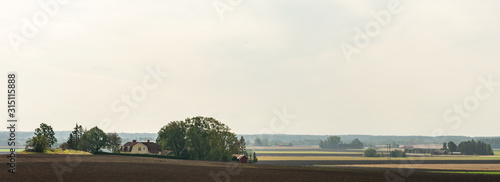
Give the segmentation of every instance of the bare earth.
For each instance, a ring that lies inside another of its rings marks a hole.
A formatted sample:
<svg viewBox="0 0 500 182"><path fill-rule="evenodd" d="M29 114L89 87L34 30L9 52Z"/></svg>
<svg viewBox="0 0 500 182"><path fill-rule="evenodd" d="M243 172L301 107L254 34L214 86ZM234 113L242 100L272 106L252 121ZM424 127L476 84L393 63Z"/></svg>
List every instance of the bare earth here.
<svg viewBox="0 0 500 182"><path fill-rule="evenodd" d="M301 167L254 164L245 164L184 160L163 159L143 157L124 156L90 155L75 156L54 154L26 154L17 156L17 169L16 174L7 173L7 165L1 165L0 181L125 181L129 182L134 181L386 181L384 174L386 170L378 169L352 168ZM436 174L417 170L405 179L405 181L500 181L500 175L468 174ZM8 159L5 155L0 156L6 163ZM390 170L397 175L397 170Z"/></svg>
<svg viewBox="0 0 500 182"><path fill-rule="evenodd" d="M377 168L392 168L396 169L401 167L402 168L422 169L431 170L452 170L465 171L463 170L470 171L500 171L500 164L403 164L405 165L399 164L363 164L359 165L334 165L337 167L354 167Z"/></svg>

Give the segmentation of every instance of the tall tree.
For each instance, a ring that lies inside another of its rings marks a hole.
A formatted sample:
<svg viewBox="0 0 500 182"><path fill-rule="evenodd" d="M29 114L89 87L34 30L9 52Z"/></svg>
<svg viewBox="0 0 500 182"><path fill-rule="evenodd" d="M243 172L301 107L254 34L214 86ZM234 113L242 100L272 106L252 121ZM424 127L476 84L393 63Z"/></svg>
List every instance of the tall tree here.
<svg viewBox="0 0 500 182"><path fill-rule="evenodd" d="M453 141L449 141L448 143L448 147L451 153L454 154L452 153L457 151L457 146Z"/></svg>
<svg viewBox="0 0 500 182"><path fill-rule="evenodd" d="M447 150L448 149L446 141L445 143L444 141L442 149L445 150Z"/></svg>
<svg viewBox="0 0 500 182"><path fill-rule="evenodd" d="M84 133L82 139L84 139L86 144L86 151L93 153L94 153L98 152L101 148L105 147L108 142L108 139L106 133L105 133L100 129L97 126L92 128L91 129Z"/></svg>
<svg viewBox="0 0 500 182"><path fill-rule="evenodd" d="M122 140L117 133L109 133L107 134L108 140L108 142L106 147L111 150L112 150L113 153L118 153L121 145Z"/></svg>
<svg viewBox="0 0 500 182"><path fill-rule="evenodd" d="M235 134L230 131L229 127L218 121L212 118L208 118L199 116L198 117L188 118L183 121L177 121L171 122L162 128L158 133L157 142L163 147L172 150L176 156L192 159L201 160L228 161L231 159L232 155L239 152L239 141Z"/></svg>
<svg viewBox="0 0 500 182"><path fill-rule="evenodd" d="M176 157L182 157L186 155L185 153L184 153L187 148L187 144L186 131L187 130L186 125L183 121L173 121L166 125L167 126L162 127L158 133L157 142L163 149L167 149L172 151Z"/></svg>
<svg viewBox="0 0 500 182"><path fill-rule="evenodd" d="M246 154L246 144L245 140L243 136L241 136L239 141L238 144L239 153L242 154Z"/></svg>
<svg viewBox="0 0 500 182"><path fill-rule="evenodd" d="M262 140L261 139L257 137L258 138L254 139L254 145L257 146L262 146L263 144L262 145Z"/></svg>
<svg viewBox="0 0 500 182"><path fill-rule="evenodd" d="M72 149L76 149L76 150L81 148L80 144L81 142L81 138L83 137L84 131L82 126L77 123L76 124L76 125L72 132L71 132L67 142L68 144L68 148Z"/></svg>
<svg viewBox="0 0 500 182"><path fill-rule="evenodd" d="M41 123L39 128L36 128L34 134L37 136L45 136L46 138L49 142L49 147L53 145L53 144L57 142L57 140L55 136L55 134L51 126L44 123Z"/></svg>

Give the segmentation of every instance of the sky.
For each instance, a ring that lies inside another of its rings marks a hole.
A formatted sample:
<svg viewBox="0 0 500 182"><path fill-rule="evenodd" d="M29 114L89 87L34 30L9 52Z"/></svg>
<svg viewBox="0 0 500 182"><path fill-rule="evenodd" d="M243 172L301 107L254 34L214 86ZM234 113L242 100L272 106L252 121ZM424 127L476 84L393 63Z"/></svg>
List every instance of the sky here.
<svg viewBox="0 0 500 182"><path fill-rule="evenodd" d="M254 0L189 0L147 1L113 0L106 1L90 0L43 0L35 1L21 0L0 2L0 69L4 76L0 89L7 90L7 73L14 71L18 73L18 131L32 131L43 122L52 126L56 131L73 129L75 122L89 128L97 126L107 132L155 133L169 122L196 116L212 117L226 124L237 134L309 134L332 135L355 134L378 135L429 135L499 136L500 72L500 1L489 0L475 1L428 0L414 1L364 0L334 1L312 0ZM3 94L1 103L7 103L7 93ZM8 131L5 126L0 131Z"/></svg>

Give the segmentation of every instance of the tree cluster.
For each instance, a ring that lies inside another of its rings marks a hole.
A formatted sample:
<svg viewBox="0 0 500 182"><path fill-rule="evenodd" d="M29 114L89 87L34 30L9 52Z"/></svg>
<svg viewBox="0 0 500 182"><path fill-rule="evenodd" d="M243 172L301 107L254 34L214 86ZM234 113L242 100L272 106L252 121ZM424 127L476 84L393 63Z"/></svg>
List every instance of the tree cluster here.
<svg viewBox="0 0 500 182"><path fill-rule="evenodd" d="M473 140L461 142L458 146L458 151L465 155L494 155L491 145L485 143L480 141L475 141L472 139Z"/></svg>
<svg viewBox="0 0 500 182"><path fill-rule="evenodd" d="M364 145L360 140L356 138L350 143L343 143L341 142L341 138L337 136L330 136L324 141L322 140L321 139L319 144L320 148L337 149L362 149Z"/></svg>
<svg viewBox="0 0 500 182"><path fill-rule="evenodd" d="M227 161L231 160L233 154L246 154L245 141L243 137L239 140L237 139L236 134L232 133L227 126L213 118L197 116L198 117L188 118L183 121L173 121L161 128L158 133L157 142L163 149L171 150L174 156L188 159L201 160L223 161Z"/></svg>

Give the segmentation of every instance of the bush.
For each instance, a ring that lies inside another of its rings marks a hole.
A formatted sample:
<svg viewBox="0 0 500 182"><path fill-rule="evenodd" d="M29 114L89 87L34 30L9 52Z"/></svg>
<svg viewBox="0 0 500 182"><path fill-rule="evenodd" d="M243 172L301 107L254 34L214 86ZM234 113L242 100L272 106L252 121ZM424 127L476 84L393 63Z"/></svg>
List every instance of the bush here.
<svg viewBox="0 0 500 182"><path fill-rule="evenodd" d="M375 149L370 148L365 150L364 151L364 155L362 156L367 157L377 157L380 155L377 155L377 153Z"/></svg>
<svg viewBox="0 0 500 182"><path fill-rule="evenodd" d="M406 153L401 150L393 150L395 151L391 151L390 154L391 157L406 157Z"/></svg>

